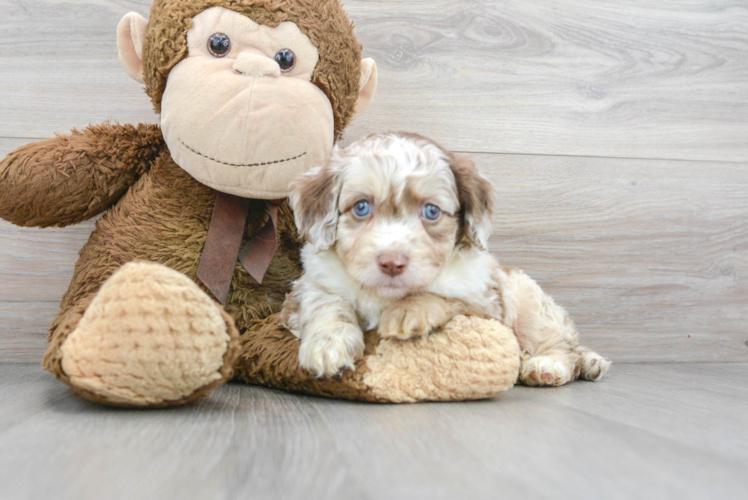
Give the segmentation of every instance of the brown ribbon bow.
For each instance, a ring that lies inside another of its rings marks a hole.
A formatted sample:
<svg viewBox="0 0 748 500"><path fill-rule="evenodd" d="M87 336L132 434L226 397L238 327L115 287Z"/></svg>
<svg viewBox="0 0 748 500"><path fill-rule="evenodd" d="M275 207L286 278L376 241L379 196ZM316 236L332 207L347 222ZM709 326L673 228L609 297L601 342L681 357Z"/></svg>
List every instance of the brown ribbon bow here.
<svg viewBox="0 0 748 500"><path fill-rule="evenodd" d="M257 282L261 284L273 258L277 247L276 239L278 219L278 207L284 200L266 201L269 219L263 228L249 241L245 247L240 249L246 226L251 200L224 193L218 192L203 253L198 270L197 276L221 304L226 304L237 258L244 268Z"/></svg>

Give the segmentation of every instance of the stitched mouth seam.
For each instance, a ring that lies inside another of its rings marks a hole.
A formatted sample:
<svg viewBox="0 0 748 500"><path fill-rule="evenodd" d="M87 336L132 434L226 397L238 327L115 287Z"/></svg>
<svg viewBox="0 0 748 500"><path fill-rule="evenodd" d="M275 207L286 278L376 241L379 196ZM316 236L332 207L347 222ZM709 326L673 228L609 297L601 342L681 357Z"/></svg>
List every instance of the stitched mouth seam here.
<svg viewBox="0 0 748 500"><path fill-rule="evenodd" d="M211 157L201 153L188 145L183 141L179 139L180 143L192 152L200 156L210 160L224 165L236 167L253 167L270 165L282 163L290 161L301 158L307 154L307 151L301 154L294 157L285 159L259 163L249 164L235 164L222 161Z"/></svg>

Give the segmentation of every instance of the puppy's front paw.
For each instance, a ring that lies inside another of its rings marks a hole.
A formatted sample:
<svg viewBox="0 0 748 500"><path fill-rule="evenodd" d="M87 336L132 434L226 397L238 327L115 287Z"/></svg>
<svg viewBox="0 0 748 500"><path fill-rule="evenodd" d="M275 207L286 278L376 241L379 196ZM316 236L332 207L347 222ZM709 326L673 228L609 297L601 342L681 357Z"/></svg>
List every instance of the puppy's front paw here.
<svg viewBox="0 0 748 500"><path fill-rule="evenodd" d="M562 362L549 356L536 356L522 361L519 379L522 383L529 386L561 386L571 381L573 372L569 367Z"/></svg>
<svg viewBox="0 0 748 500"><path fill-rule="evenodd" d="M417 295L402 299L385 310L381 317L378 332L382 338L395 338L403 340L419 337L423 337L446 324L454 315L453 307L443 298L431 295Z"/></svg>
<svg viewBox="0 0 748 500"><path fill-rule="evenodd" d="M355 326L347 324L331 331L303 335L299 353L299 359L301 367L312 373L318 378L334 376L344 369L355 370L355 361L362 357L364 350L363 332Z"/></svg>

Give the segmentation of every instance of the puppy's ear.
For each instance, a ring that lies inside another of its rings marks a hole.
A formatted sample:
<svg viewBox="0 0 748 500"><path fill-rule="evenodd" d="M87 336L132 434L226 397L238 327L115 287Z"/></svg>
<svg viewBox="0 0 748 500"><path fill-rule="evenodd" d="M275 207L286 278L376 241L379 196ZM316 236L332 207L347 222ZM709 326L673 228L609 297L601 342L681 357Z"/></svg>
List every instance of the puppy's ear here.
<svg viewBox="0 0 748 500"><path fill-rule="evenodd" d="M481 174L471 159L465 156L450 154L450 166L455 177L460 205L460 217L461 227L458 237L458 243L476 246L483 250L488 249L488 240L492 231L492 225L491 216L494 211L496 203L496 194L490 181Z"/></svg>
<svg viewBox="0 0 748 500"><path fill-rule="evenodd" d="M310 171L298 177L291 185L292 191L289 198L291 207L294 212L296 224L300 236L310 243L320 251L324 251L330 248L335 242L339 215L338 202L341 186L342 174L329 164Z"/></svg>

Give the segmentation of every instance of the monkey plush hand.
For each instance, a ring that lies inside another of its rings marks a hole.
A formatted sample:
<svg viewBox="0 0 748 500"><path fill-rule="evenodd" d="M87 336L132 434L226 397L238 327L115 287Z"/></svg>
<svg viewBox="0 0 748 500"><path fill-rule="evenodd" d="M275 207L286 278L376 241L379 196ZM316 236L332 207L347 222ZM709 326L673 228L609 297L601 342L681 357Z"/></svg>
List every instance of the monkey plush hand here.
<svg viewBox="0 0 748 500"><path fill-rule="evenodd" d="M80 394L100 403L128 406L168 406L192 401L235 376L245 382L322 395L380 402L484 398L510 387L517 377L518 353L514 338L496 323L476 318L458 318L439 335L412 342L381 340L371 333L356 370L333 379L316 379L298 367L298 342L279 325L278 314L293 280L300 276L298 235L286 199L291 179L326 160L341 130L372 100L376 85L375 62L361 59L361 50L339 0L154 0L149 21L134 13L123 18L118 30L119 55L127 74L144 84L161 118L160 126L104 124L20 148L0 163L0 217L19 225L44 227L72 225L105 212L76 264L74 276L50 330L50 343L43 366Z"/></svg>

